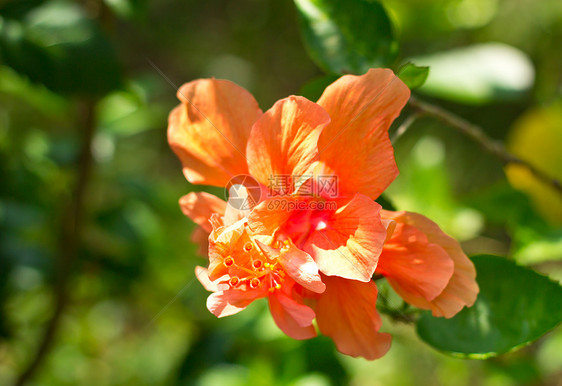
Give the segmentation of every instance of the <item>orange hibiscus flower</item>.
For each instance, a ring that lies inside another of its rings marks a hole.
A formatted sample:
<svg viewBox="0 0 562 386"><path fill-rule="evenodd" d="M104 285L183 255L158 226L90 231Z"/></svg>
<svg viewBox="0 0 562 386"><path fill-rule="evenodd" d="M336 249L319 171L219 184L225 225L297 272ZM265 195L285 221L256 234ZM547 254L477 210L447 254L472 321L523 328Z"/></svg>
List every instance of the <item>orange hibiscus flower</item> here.
<svg viewBox="0 0 562 386"><path fill-rule="evenodd" d="M230 225L225 225L222 218L215 213L211 218L213 230L209 238L209 266L208 270L198 266L198 276L207 289L214 292L208 299L207 305L210 311L218 317L231 315L240 311L255 299L268 297L270 309L276 323L286 334L296 339L313 338L316 334L312 323L315 316L314 311L303 303L301 292L305 289L314 293L323 293L326 287L321 280L317 267L310 255L295 247L290 239L281 240L266 236L254 235L246 219L242 219Z"/></svg>
<svg viewBox="0 0 562 386"><path fill-rule="evenodd" d="M341 353L375 359L385 354L390 345L390 335L378 332L382 323L376 309L377 288L371 278L375 272L382 274L405 300L420 308L430 309L437 315L449 317L474 302L477 292L474 267L456 243L425 217L411 213L383 211L375 201L398 174L387 130L409 98L409 89L389 70L375 69L362 76L344 76L328 87L317 103L295 96L281 100L263 114L250 93L230 82L212 79L194 81L183 86L178 93L181 104L170 114L168 134L170 145L182 162L185 177L192 183L225 186L236 176L249 174L264 188L269 187L270 194L258 197L256 206L242 212L207 193L191 193L180 200L181 208L201 227L196 238L209 234L209 270L198 269L200 280L212 292L207 307L219 317L239 311L256 298L268 297L271 311L278 326L290 336L301 339L316 335L311 321L316 318L320 331L332 338ZM337 182L336 189L323 189L322 182L328 177ZM274 176L288 176L288 184L270 185Z"/></svg>

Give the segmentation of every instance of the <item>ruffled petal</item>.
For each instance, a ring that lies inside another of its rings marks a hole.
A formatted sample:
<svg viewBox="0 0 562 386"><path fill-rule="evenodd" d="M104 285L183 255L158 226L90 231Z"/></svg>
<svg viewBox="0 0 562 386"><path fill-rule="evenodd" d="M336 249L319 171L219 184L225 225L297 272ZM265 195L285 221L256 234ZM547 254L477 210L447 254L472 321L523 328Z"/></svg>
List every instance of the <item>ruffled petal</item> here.
<svg viewBox="0 0 562 386"><path fill-rule="evenodd" d="M243 310L245 306L241 307L233 305L229 303L229 299L228 292L222 291L212 293L207 299L207 303L206 304L209 311L217 317L219 318L233 315Z"/></svg>
<svg viewBox="0 0 562 386"><path fill-rule="evenodd" d="M209 234L212 230L209 220L213 213L217 213L221 215L225 213L226 207L226 202L211 194L204 192L192 192L180 198L179 202L182 212L198 225L204 229Z"/></svg>
<svg viewBox="0 0 562 386"><path fill-rule="evenodd" d="M196 265L195 272L196 277L207 291L214 292L207 299L207 307L209 311L218 317L222 317L235 314L244 309L244 307L237 307L229 303L221 287L227 287L229 286L220 285L220 280L212 281L209 278L207 269Z"/></svg>
<svg viewBox="0 0 562 386"><path fill-rule="evenodd" d="M278 327L286 334L292 338L301 340L316 337L316 332L312 324L315 314L311 308L305 305L297 303L295 300L286 295L281 291L276 291L269 296L269 303L270 311Z"/></svg>
<svg viewBox="0 0 562 386"><path fill-rule="evenodd" d="M215 280L228 273L228 269L223 263L225 258L232 254L234 258L238 258L243 253L236 248L241 239L247 240L247 235L244 234L246 220L242 219L228 226L224 225L213 230L209 237L209 275L211 280Z"/></svg>
<svg viewBox="0 0 562 386"><path fill-rule="evenodd" d="M419 214L404 211L400 212L382 211L381 214L384 218L395 220L398 224L402 223L416 228L425 234L429 242L440 246L448 255L452 260L454 264L454 272L443 291L431 301L421 296L413 296L411 293L406 300L417 307L431 310L433 315L449 318L453 316L457 313L465 306L469 307L473 305L476 299L479 289L475 279L476 275L475 267L462 250L459 243L454 239L444 233L434 222Z"/></svg>
<svg viewBox="0 0 562 386"><path fill-rule="evenodd" d="M319 106L303 97L292 96L279 101L258 120L253 126L247 148L247 153L250 173L262 184L282 193L292 193L292 176L299 176L306 173L317 156L317 144L321 131L330 121L329 115ZM278 181L279 178L288 179L288 181Z"/></svg>
<svg viewBox="0 0 562 386"><path fill-rule="evenodd" d="M237 313L244 309L255 300L261 298L265 297L269 294L265 288L260 288L248 290L241 290L230 288L228 284L222 281L223 278L213 281L210 280L207 273L207 270L201 267L196 267L196 276L206 290L214 292L207 298L206 303L208 310L216 316L221 317L229 316ZM224 278L229 278L225 276Z"/></svg>
<svg viewBox="0 0 562 386"><path fill-rule="evenodd" d="M445 250L437 244L429 243L427 236L415 227L400 222L395 228L391 238L385 244L379 260L376 272L384 275L395 290L401 296L409 303L420 297L430 301L439 295L447 285L454 271L454 263Z"/></svg>
<svg viewBox="0 0 562 386"><path fill-rule="evenodd" d="M316 264L309 254L297 248L290 239L286 240L287 247L282 249L279 254L278 259L279 262L288 275L305 288L313 292L320 293L324 292L325 288L325 284L322 281Z"/></svg>
<svg viewBox="0 0 562 386"><path fill-rule="evenodd" d="M340 195L350 196L357 192L364 194L373 199L378 197L399 174L395 163L393 149L387 133L391 124L409 99L410 93L408 87L389 69L372 69L362 76L347 75L342 77L327 88L317 103L325 109L332 119L330 124L323 130L318 143L319 156L322 166L315 172L326 175L333 174L338 175Z"/></svg>
<svg viewBox="0 0 562 386"><path fill-rule="evenodd" d="M253 233L258 234L272 235L292 217L293 213L291 208L297 205L300 200L298 197L290 196L280 196L278 197L268 199L255 206L248 216L248 224Z"/></svg>
<svg viewBox="0 0 562 386"><path fill-rule="evenodd" d="M379 333L382 322L380 317L376 310L377 289L375 283L371 281L366 283L334 277L323 277L324 281L327 287L325 292L319 296L315 307L317 323L321 333L333 339L338 350L344 354L356 357L362 357L372 360L382 357L390 348L391 336L386 333Z"/></svg>
<svg viewBox="0 0 562 386"><path fill-rule="evenodd" d="M183 85L176 94L182 103L169 113L168 140L172 149L181 160L184 174L190 183L220 186L225 186L232 176L248 173L245 152L250 131L252 126L262 114L253 96L246 90L229 81L212 79L201 79Z"/></svg>
<svg viewBox="0 0 562 386"><path fill-rule="evenodd" d="M381 206L364 195L357 194L351 201L331 214L322 221L317 223L316 227L310 234L303 246L303 250L309 253L316 262L320 271L326 275L334 276L366 282L370 281L377 265L378 259L387 235L387 230L380 217Z"/></svg>
<svg viewBox="0 0 562 386"><path fill-rule="evenodd" d="M210 292L215 292L219 291L218 285L218 281L211 281L209 277L208 270L208 269L200 266L196 266L195 269L195 273L196 277L205 289Z"/></svg>

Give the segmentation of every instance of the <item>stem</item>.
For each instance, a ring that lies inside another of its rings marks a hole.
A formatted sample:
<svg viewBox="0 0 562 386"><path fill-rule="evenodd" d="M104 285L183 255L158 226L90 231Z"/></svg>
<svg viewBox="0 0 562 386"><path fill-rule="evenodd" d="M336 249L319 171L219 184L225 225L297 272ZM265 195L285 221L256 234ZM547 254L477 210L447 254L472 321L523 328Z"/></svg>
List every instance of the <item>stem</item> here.
<svg viewBox="0 0 562 386"><path fill-rule="evenodd" d="M394 134L391 139L391 143L394 144L409 128L417 119L421 115L417 112L416 112L407 117L404 121L398 128Z"/></svg>
<svg viewBox="0 0 562 386"><path fill-rule="evenodd" d="M62 218L58 248L58 256L55 289L55 308L52 316L48 323L35 355L31 361L13 385L22 385L30 381L46 357L55 339L61 319L69 300L68 284L71 274L73 264L77 258L84 210L84 198L89 182L93 162L91 151L91 147L96 125L95 118L95 101L89 100L80 103L78 125L77 130L82 131L82 142L80 155L77 161L77 177L72 198L64 210Z"/></svg>
<svg viewBox="0 0 562 386"><path fill-rule="evenodd" d="M400 308L393 308L388 306L387 301L386 303L377 306L377 310L382 314L386 315L396 322L399 322L407 324L412 324L416 322L420 314L421 310L414 308L410 307L408 303L404 302Z"/></svg>
<svg viewBox="0 0 562 386"><path fill-rule="evenodd" d="M483 129L448 111L442 108L427 102L421 101L412 96L409 101L410 106L417 110L419 114L427 115L436 118L449 126L457 129L472 139L487 151L502 160L504 164L516 164L526 168L538 179L551 186L562 195L562 186L561 182L524 160L515 155L508 152L501 142L495 140L486 135Z"/></svg>

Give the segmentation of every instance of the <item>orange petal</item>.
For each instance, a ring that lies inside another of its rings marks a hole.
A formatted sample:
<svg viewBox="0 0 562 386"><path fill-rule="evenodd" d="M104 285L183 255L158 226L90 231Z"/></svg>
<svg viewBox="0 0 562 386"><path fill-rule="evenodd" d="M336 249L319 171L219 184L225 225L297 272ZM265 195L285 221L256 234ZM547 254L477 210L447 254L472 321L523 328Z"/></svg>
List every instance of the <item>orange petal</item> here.
<svg viewBox="0 0 562 386"><path fill-rule="evenodd" d="M351 201L331 214L329 218L318 224L305 243L303 249L313 257L322 273L331 276L336 276L366 282L370 281L377 265L378 259L387 235L387 230L380 217L381 206L366 196L357 193Z"/></svg>
<svg viewBox="0 0 562 386"><path fill-rule="evenodd" d="M229 81L212 79L201 79L183 85L176 94L182 103L169 113L168 140L172 149L181 160L184 174L190 183L220 186L225 186L231 177L241 174L247 174L247 162L245 156L245 151L251 127L262 114L256 101L248 91Z"/></svg>
<svg viewBox="0 0 562 386"><path fill-rule="evenodd" d="M318 326L322 334L329 336L333 339L338 350L343 353L355 357L362 357L372 360L382 357L390 348L391 338L389 334L378 332L382 324L381 319L376 310L377 289L375 283L371 281L366 283L334 277L322 277L327 287L325 292L319 295L315 310Z"/></svg>
<svg viewBox="0 0 562 386"><path fill-rule="evenodd" d="M219 318L232 315L237 313L244 309L255 300L261 298L266 297L268 294L267 290L263 288L259 288L254 290L241 290L228 288L228 284L224 283L219 283L224 279L222 278L212 282L207 277L201 273L197 278L207 290L217 290L208 297L206 304L209 311Z"/></svg>
<svg viewBox="0 0 562 386"><path fill-rule="evenodd" d="M182 212L193 221L204 229L209 234L212 230L209 220L213 213L224 214L226 209L226 202L211 194L204 192L192 192L180 198L179 202Z"/></svg>
<svg viewBox="0 0 562 386"><path fill-rule="evenodd" d="M419 214L404 211L400 212L382 211L381 214L383 218L392 219L399 223L407 224L416 228L425 234L429 242L440 246L449 256L453 260L454 266L454 272L444 290L436 297L430 301L421 296L415 296L409 294L408 302L420 308L432 310L433 316L442 316L448 318L452 317L457 313L465 306L472 306L476 299L479 289L475 280L476 272L474 265L463 252L458 242L454 239L444 233L434 222Z"/></svg>
<svg viewBox="0 0 562 386"><path fill-rule="evenodd" d="M301 340L316 337L316 332L312 324L315 314L311 308L305 305L297 303L296 301L280 291L276 291L269 296L269 305L271 313L277 326L286 334L292 338Z"/></svg>
<svg viewBox="0 0 562 386"><path fill-rule="evenodd" d="M316 264L309 254L297 248L289 238L288 241L289 244L287 248L282 249L277 259L289 276L295 280L299 284L311 291L318 293L324 292L326 287L322 281Z"/></svg>
<svg viewBox="0 0 562 386"><path fill-rule="evenodd" d="M219 318L228 316L233 315L243 310L246 306L242 307L235 306L229 303L229 298L226 291L213 292L207 299L207 303L206 304L209 311Z"/></svg>
<svg viewBox="0 0 562 386"><path fill-rule="evenodd" d="M340 78L326 89L318 102L328 113L332 119L331 123L323 130L318 143L319 157L324 167L318 174L337 174L339 181L340 196L350 196L356 192L362 193L373 199L380 195L398 174L392 146L388 137L388 129L408 100L410 95L409 88L388 69L372 69L362 76L347 75Z"/></svg>
<svg viewBox="0 0 562 386"><path fill-rule="evenodd" d="M209 238L209 275L211 280L215 280L228 273L228 268L223 263L224 259L232 253L239 253L236 248L239 241L243 236L245 228L246 220L242 219L231 225L227 226L222 226L216 229L214 229Z"/></svg>
<svg viewBox="0 0 562 386"><path fill-rule="evenodd" d="M218 285L218 281L211 281L208 274L208 270L205 268L200 266L196 266L195 269L195 273L196 277L202 285L207 291L214 292L219 291Z"/></svg>
<svg viewBox="0 0 562 386"><path fill-rule="evenodd" d="M212 281L209 278L207 269L196 265L195 272L196 277L207 291L214 292L207 299L207 307L209 311L218 317L222 317L232 315L242 310L245 307L237 307L230 304L227 299L223 291L220 290L223 286L219 284L220 280Z"/></svg>
<svg viewBox="0 0 562 386"><path fill-rule="evenodd" d="M199 225L192 233L191 240L195 243L199 245L197 252L202 256L206 257L208 254L208 238L212 228L210 221L212 214L221 215L226 211L226 203L222 200L215 196L204 192L192 192L180 198L179 202L181 210L184 214L192 219L195 223Z"/></svg>
<svg viewBox="0 0 562 386"><path fill-rule="evenodd" d="M454 271L454 263L445 250L437 244L429 243L427 236L415 227L401 223L397 223L391 238L385 244L379 260L376 272L384 275L397 293L410 303L420 297L430 301L439 295L447 285Z"/></svg>
<svg viewBox="0 0 562 386"><path fill-rule="evenodd" d="M268 199L255 206L248 216L248 225L254 234L272 235L284 224L289 220L292 215L292 211L288 209L299 201L299 197L289 196L280 196L278 197Z"/></svg>
<svg viewBox="0 0 562 386"><path fill-rule="evenodd" d="M303 97L292 96L279 101L260 118L253 126L247 148L247 156L250 173L263 185L272 187L273 190L289 193L293 190L288 188L284 182L276 181L275 178L305 174L317 156L317 144L321 131L330 121L329 115L319 106Z"/></svg>

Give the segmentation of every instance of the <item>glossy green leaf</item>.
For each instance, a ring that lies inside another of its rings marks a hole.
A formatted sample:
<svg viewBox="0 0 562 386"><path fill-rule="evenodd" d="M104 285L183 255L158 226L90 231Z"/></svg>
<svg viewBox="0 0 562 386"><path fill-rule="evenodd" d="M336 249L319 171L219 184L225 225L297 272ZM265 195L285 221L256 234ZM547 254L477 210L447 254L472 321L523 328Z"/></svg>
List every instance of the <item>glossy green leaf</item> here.
<svg viewBox="0 0 562 386"><path fill-rule="evenodd" d="M364 0L343 1L331 0L295 0L301 25L301 30L305 45L311 57L325 72L335 74L343 74L348 73L361 74L374 67L389 66L393 63L397 55L398 45L395 39L391 22L383 6L379 2Z"/></svg>
<svg viewBox="0 0 562 386"><path fill-rule="evenodd" d="M525 345L537 339L558 325L562 320L562 287L558 284L532 270L520 266L505 258L489 255L480 255L472 258L477 270L477 281L481 289L476 302L471 308L466 308L450 319L432 317L428 311L418 320L417 331L421 339L437 349L456 356L481 359L502 354Z"/></svg>
<svg viewBox="0 0 562 386"><path fill-rule="evenodd" d="M429 95L458 102L472 104L479 104L503 100L513 100L522 97L533 86L535 74L533 64L525 54L516 48L501 43L485 43L412 58L414 62L420 65L431 67L431 73L420 91Z"/></svg>
<svg viewBox="0 0 562 386"><path fill-rule="evenodd" d="M56 1L47 3L30 11L21 21L0 18L0 57L4 63L35 82L43 84L50 89L61 94L83 95L94 96L103 95L112 90L121 86L121 72L117 57L111 45L94 22L88 18L82 8L75 4L63 1Z"/></svg>
<svg viewBox="0 0 562 386"><path fill-rule="evenodd" d="M425 66L417 66L412 63L406 63L398 72L398 77L411 89L415 89L421 87L426 81L429 75L429 67Z"/></svg>

